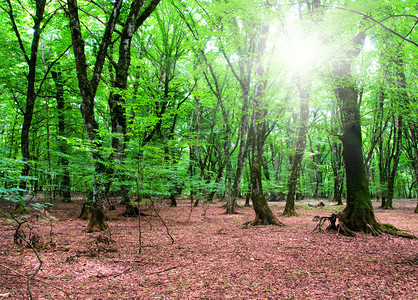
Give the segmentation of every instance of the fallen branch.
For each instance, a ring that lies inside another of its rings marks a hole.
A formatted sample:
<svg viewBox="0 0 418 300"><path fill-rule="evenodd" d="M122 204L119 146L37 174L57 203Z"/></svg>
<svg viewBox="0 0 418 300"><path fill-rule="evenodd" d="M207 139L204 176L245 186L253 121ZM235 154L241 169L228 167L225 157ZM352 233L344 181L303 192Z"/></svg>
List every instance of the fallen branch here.
<svg viewBox="0 0 418 300"><path fill-rule="evenodd" d="M156 271L148 274L146 275L151 275L163 273L177 268L182 267L182 265L178 265L178 266L171 267L160 271Z"/></svg>

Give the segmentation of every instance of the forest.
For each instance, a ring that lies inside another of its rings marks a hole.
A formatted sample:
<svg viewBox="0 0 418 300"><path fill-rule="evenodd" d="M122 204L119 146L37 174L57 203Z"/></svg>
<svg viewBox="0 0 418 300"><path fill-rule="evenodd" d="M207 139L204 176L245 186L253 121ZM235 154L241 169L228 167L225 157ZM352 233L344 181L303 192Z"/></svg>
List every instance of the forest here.
<svg viewBox="0 0 418 300"><path fill-rule="evenodd" d="M0 299L383 299L416 299L418 187L418 7L415 1L391 0L248 0L1 0L0 5L1 26L0 45L0 133Z"/></svg>

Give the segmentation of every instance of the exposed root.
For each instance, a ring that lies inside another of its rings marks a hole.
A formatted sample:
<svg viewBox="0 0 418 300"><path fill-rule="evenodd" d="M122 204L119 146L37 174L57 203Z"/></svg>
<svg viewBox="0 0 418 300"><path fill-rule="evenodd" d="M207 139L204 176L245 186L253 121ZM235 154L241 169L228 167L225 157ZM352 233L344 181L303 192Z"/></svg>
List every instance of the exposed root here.
<svg viewBox="0 0 418 300"><path fill-rule="evenodd" d="M323 217L315 216L313 220L314 221L318 221L317 225L312 232L323 232L322 226L328 221L330 223L326 230L335 230L340 233L346 236L354 236L354 235L353 231L348 228L339 218L337 213L332 213L331 216L327 217ZM337 221L338 219L339 223L337 225Z"/></svg>
<svg viewBox="0 0 418 300"><path fill-rule="evenodd" d="M318 222L317 226L316 226L312 232L321 232L323 231L322 227L327 220L330 224L327 228L327 230L335 230L340 233L346 236L354 237L355 235L354 231L350 228L341 212L339 213L333 213L328 217L323 217L315 216L313 220ZM414 239L417 239L417 237L411 234L407 233L403 230L401 230L390 224L380 223L376 222L375 224L365 224L365 225L361 232L375 236L379 236L380 234L385 233L396 236Z"/></svg>
<svg viewBox="0 0 418 300"><path fill-rule="evenodd" d="M413 239L418 239L417 237L404 231L404 230L399 229L394 226L390 224L384 223L380 223L381 228L382 232L395 236L396 236Z"/></svg>
<svg viewBox="0 0 418 300"><path fill-rule="evenodd" d="M260 217L256 215L255 219L252 221L244 223L244 225L248 227L249 226L267 225L284 226L286 226L276 218L273 216L274 217L270 217L260 218Z"/></svg>

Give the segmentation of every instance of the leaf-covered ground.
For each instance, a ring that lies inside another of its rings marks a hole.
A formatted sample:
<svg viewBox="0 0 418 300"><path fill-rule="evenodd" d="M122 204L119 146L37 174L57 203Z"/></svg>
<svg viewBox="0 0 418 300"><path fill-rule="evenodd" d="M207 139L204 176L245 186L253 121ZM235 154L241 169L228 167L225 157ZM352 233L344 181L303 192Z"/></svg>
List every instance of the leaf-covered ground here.
<svg viewBox="0 0 418 300"><path fill-rule="evenodd" d="M142 237L142 253L138 254L139 245L138 218L123 218L124 206L110 212L110 232L85 234L81 232L87 222L77 219L81 206L81 202L69 204L55 203L49 212L58 219L52 221L52 225L35 220L32 231L42 238L37 246L40 258L43 263L40 271L31 282L31 291L34 299L68 299L65 293L72 299L418 299L417 267L418 241L386 235L375 237L358 234L354 239L331 232L311 233L316 224L312 220L315 215L326 216L340 208L325 202L326 208L314 209L307 206L308 201L297 203L298 217L279 217L286 227L264 226L246 228L242 224L254 218L253 208L240 208L238 215L225 215L221 203L210 204L190 210L189 201L183 200L177 208L170 208L165 200L156 203L157 210L165 222L173 239L173 244L163 224L152 209L146 211L147 216L141 217ZM0 231L0 299L28 299L27 277L38 267L38 261L32 250L13 243L15 224L6 221L2 215ZM413 213L416 203L412 200L400 200L395 203L396 210L387 211L376 209L377 220L384 223L390 223L418 236L418 215ZM270 203L272 210L279 215L283 211L284 203Z"/></svg>

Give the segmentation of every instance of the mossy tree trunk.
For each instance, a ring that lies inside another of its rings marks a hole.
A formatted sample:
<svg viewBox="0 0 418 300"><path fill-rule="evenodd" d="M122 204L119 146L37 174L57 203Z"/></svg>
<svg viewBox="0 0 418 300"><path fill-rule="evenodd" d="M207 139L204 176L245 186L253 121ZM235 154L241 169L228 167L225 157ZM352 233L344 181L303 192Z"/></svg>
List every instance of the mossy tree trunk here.
<svg viewBox="0 0 418 300"><path fill-rule="evenodd" d="M376 235L381 232L381 227L375 218L368 185L368 180L365 166L363 158L360 111L358 103L358 93L355 79L351 73L352 61L359 53L365 35L361 33L354 40L352 47L348 46L344 56L340 57L333 65L333 72L335 77L336 83L335 93L340 105L342 120L343 134L341 138L343 145L343 157L346 173L347 201L347 206L338 216L341 225L347 233L352 233L352 231L363 232Z"/></svg>
<svg viewBox="0 0 418 300"><path fill-rule="evenodd" d="M258 46L257 63L257 67L256 71L258 82L255 91L255 97L252 106L252 114L251 125L250 125L252 161L250 171L251 197L255 214L255 219L249 224L254 225L283 225L274 215L269 207L265 196L263 192L262 178L263 151L266 135L266 122L265 124L266 111L263 100L266 86L266 81L263 79L264 75L264 68L262 62L262 57L264 55L269 27L267 26L262 26L260 32L260 38Z"/></svg>
<svg viewBox="0 0 418 300"><path fill-rule="evenodd" d="M254 225L283 225L274 215L268 205L267 200L263 192L262 179L262 154L264 142L263 130L264 124L254 122L257 118L258 113L253 112L252 128L250 129L252 144L251 151L252 149L252 161L250 171L251 198L256 216L254 220L249 224Z"/></svg>

